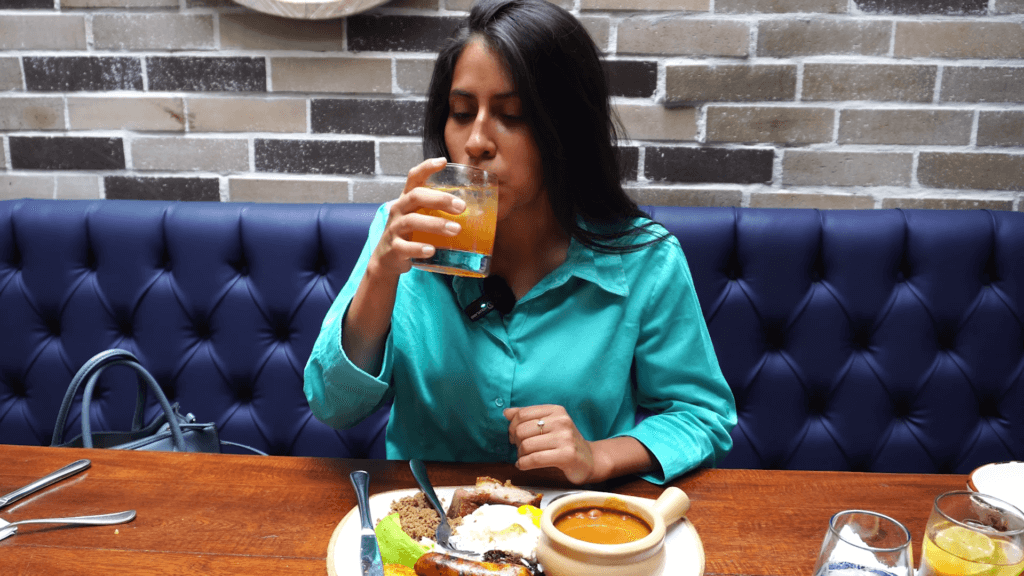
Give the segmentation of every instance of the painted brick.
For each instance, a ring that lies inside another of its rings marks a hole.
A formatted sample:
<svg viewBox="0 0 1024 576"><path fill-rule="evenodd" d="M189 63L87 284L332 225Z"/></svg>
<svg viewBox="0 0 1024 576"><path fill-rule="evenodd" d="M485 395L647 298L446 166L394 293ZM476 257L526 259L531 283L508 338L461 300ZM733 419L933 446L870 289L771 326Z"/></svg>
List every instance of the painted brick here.
<svg viewBox="0 0 1024 576"><path fill-rule="evenodd" d="M977 138L977 146L1015 146L1024 147L1024 111L1015 110L1013 111L981 111L979 118Z"/></svg>
<svg viewBox="0 0 1024 576"><path fill-rule="evenodd" d="M803 194L782 192L768 193L756 193L751 193L749 207L754 208L806 208L827 210L873 209L875 200L869 196L842 194Z"/></svg>
<svg viewBox="0 0 1024 576"><path fill-rule="evenodd" d="M254 13L221 13L219 19L220 49L320 51L344 51L344 19L320 20L304 20L284 18Z"/></svg>
<svg viewBox="0 0 1024 576"><path fill-rule="evenodd" d="M67 170L122 169L126 168L122 138L76 137L37 137L11 136L9 140L12 168L19 169Z"/></svg>
<svg viewBox="0 0 1024 576"><path fill-rule="evenodd" d="M883 101L932 102L938 66L925 65L845 64L839 63L821 64L805 64L802 87L802 100L841 101L872 100Z"/></svg>
<svg viewBox="0 0 1024 576"><path fill-rule="evenodd" d="M352 188L352 194L353 202L360 203L381 203L393 200L400 196L404 186L404 180L383 181L379 180L370 181L362 180L353 181Z"/></svg>
<svg viewBox="0 0 1024 576"><path fill-rule="evenodd" d="M273 90L277 92L381 93L391 93L392 79L391 60L378 58L271 58L271 79Z"/></svg>
<svg viewBox="0 0 1024 576"><path fill-rule="evenodd" d="M446 0L445 5L447 10L468 12L473 4L473 0ZM551 2L568 10L572 9L574 4L573 0L556 0Z"/></svg>
<svg viewBox="0 0 1024 576"><path fill-rule="evenodd" d="M860 10L870 13L903 14L983 14L987 11L989 0L854 0Z"/></svg>
<svg viewBox="0 0 1024 576"><path fill-rule="evenodd" d="M633 146L623 146L619 145L618 150L620 169L620 176L623 181L634 181L638 179L639 167L639 147Z"/></svg>
<svg viewBox="0 0 1024 576"><path fill-rule="evenodd" d="M146 61L149 87L152 91L266 91L266 64L264 58L236 57L148 57Z"/></svg>
<svg viewBox="0 0 1024 576"><path fill-rule="evenodd" d="M21 70L20 62L18 58L12 58L0 57L0 92L7 91L22 90L24 85Z"/></svg>
<svg viewBox="0 0 1024 576"><path fill-rule="evenodd" d="M195 97L187 99L189 122L189 130L195 132L306 132L306 101L302 99L268 99L252 97Z"/></svg>
<svg viewBox="0 0 1024 576"><path fill-rule="evenodd" d="M882 205L883 209L899 208L904 209L951 210L991 210L1008 211L1012 210L1013 200L986 200L959 198L896 198L883 198Z"/></svg>
<svg viewBox="0 0 1024 576"><path fill-rule="evenodd" d="M783 158L783 185L804 186L907 186L911 183L913 153L873 153L787 150Z"/></svg>
<svg viewBox="0 0 1024 576"><path fill-rule="evenodd" d="M580 9L585 11L590 10L600 10L615 11L619 10L634 11L671 11L675 12L684 11L706 12L710 10L710 0L581 0Z"/></svg>
<svg viewBox="0 0 1024 576"><path fill-rule="evenodd" d="M421 142L390 142L384 141L379 143L379 160L381 173L385 175L393 175L406 176L409 170L423 161L423 150Z"/></svg>
<svg viewBox="0 0 1024 576"><path fill-rule="evenodd" d="M372 134L376 135L421 136L425 105L423 101L344 99L315 99L311 101L311 112L312 132L317 133Z"/></svg>
<svg viewBox="0 0 1024 576"><path fill-rule="evenodd" d="M715 7L715 13L826 13L835 14L848 12L848 2L844 0L716 0Z"/></svg>
<svg viewBox="0 0 1024 576"><path fill-rule="evenodd" d="M750 30L746 23L731 21L678 18L629 17L623 20L618 27L617 52L621 54L661 54L672 55L745 57L749 54Z"/></svg>
<svg viewBox="0 0 1024 576"><path fill-rule="evenodd" d="M219 201L219 178L143 177L106 176L104 180L106 198L113 199L191 201Z"/></svg>
<svg viewBox="0 0 1024 576"><path fill-rule="evenodd" d="M683 108L667 109L659 105L619 104L614 107L625 129L628 139L641 140L657 140L692 141L696 140L698 133L696 108Z"/></svg>
<svg viewBox="0 0 1024 576"><path fill-rule="evenodd" d="M130 140L133 167L137 170L153 170L195 172L217 172L221 173L249 171L249 158L248 143L245 139L171 137L147 137Z"/></svg>
<svg viewBox="0 0 1024 576"><path fill-rule="evenodd" d="M358 51L436 52L453 31L461 18L449 17L381 15L377 14L361 14L347 18L348 50Z"/></svg>
<svg viewBox="0 0 1024 576"><path fill-rule="evenodd" d="M67 175L59 174L54 177L55 190L54 197L58 199L75 199L92 200L102 198L101 189L102 178L98 176L86 175Z"/></svg>
<svg viewBox="0 0 1024 576"><path fill-rule="evenodd" d="M709 106L707 110L707 132L706 137L708 142L745 142L749 143L766 142L791 144L832 142L835 110L824 108L773 107L768 106L760 107Z"/></svg>
<svg viewBox="0 0 1024 576"><path fill-rule="evenodd" d="M55 4L54 0L4 0L2 5L4 9L55 9Z"/></svg>
<svg viewBox="0 0 1024 576"><path fill-rule="evenodd" d="M973 112L957 110L903 110L844 110L840 113L839 144L891 144L914 145L969 145L973 121Z"/></svg>
<svg viewBox="0 0 1024 576"><path fill-rule="evenodd" d="M109 14L100 13L93 15L92 28L95 48L103 50L190 50L215 48L213 15L146 14Z"/></svg>
<svg viewBox="0 0 1024 576"><path fill-rule="evenodd" d="M32 96L30 97L22 97L0 98L0 130L65 130L64 105L63 98L54 96Z"/></svg>
<svg viewBox="0 0 1024 576"><path fill-rule="evenodd" d="M1024 191L1024 155L990 153L956 153L922 152L919 157L918 180L922 185L937 188Z"/></svg>
<svg viewBox="0 0 1024 576"><path fill-rule="evenodd" d="M759 22L757 55L780 57L807 55L855 54L864 55L884 55L889 52L891 32L891 23L874 20L857 20L819 19L780 20L771 20Z"/></svg>
<svg viewBox="0 0 1024 576"><path fill-rule="evenodd" d="M640 205L667 206L701 206L724 207L738 207L742 205L743 195L741 189L725 188L701 188L670 186L631 186L625 188L626 193Z"/></svg>
<svg viewBox="0 0 1024 576"><path fill-rule="evenodd" d="M53 176L9 174L0 172L0 200L5 200L25 198L50 199L54 198L54 180Z"/></svg>
<svg viewBox="0 0 1024 576"><path fill-rule="evenodd" d="M373 174L375 169L374 143L370 141L348 141L255 139L255 167L258 172L268 172L318 174Z"/></svg>
<svg viewBox="0 0 1024 576"><path fill-rule="evenodd" d="M948 67L944 69L940 99L945 102L1008 102L1019 103L1024 92L1024 67L1001 66L987 67Z"/></svg>
<svg viewBox="0 0 1024 576"><path fill-rule="evenodd" d="M1024 0L995 0L995 6L993 12L996 14L1024 14Z"/></svg>
<svg viewBox="0 0 1024 576"><path fill-rule="evenodd" d="M426 95L434 68L435 60L414 58L409 60L404 58L395 60L395 75L398 92L406 94Z"/></svg>
<svg viewBox="0 0 1024 576"><path fill-rule="evenodd" d="M73 8L77 9L84 8L130 8L134 9L147 8L179 8L179 0L60 0L61 9L66 9Z"/></svg>
<svg viewBox="0 0 1024 576"><path fill-rule="evenodd" d="M185 128L184 106L182 98L162 97L91 97L73 96L68 98L68 112L71 130L100 129L154 131L174 131L183 132Z"/></svg>
<svg viewBox="0 0 1024 576"><path fill-rule="evenodd" d="M653 61L615 60L607 60L603 62L611 96L634 97L649 97L653 95L657 87L658 73L658 63Z"/></svg>
<svg viewBox="0 0 1024 576"><path fill-rule="evenodd" d="M773 101L794 100L796 95L797 65L763 65L733 64L715 65L666 65L666 86L665 102L669 105L703 102Z"/></svg>
<svg viewBox="0 0 1024 576"><path fill-rule="evenodd" d="M302 179L279 179L255 177L233 177L228 180L229 190L229 197L232 202L312 203L349 203L349 180L326 178L318 178L314 180Z"/></svg>
<svg viewBox="0 0 1024 576"><path fill-rule="evenodd" d="M51 14L40 15L34 14L2 14L0 18L0 50L85 50L87 46L85 17L81 15ZM53 8L52 4L47 8Z"/></svg>
<svg viewBox="0 0 1024 576"><path fill-rule="evenodd" d="M897 22L895 37L895 56L901 57L970 58L1024 58L1024 24L1011 22L982 22L960 21L922 22Z"/></svg>
<svg viewBox="0 0 1024 576"><path fill-rule="evenodd" d="M426 10L438 10L440 6L440 0L390 0L387 5L389 9L392 8L402 8ZM446 8L451 9L451 2L446 3Z"/></svg>
<svg viewBox="0 0 1024 576"><path fill-rule="evenodd" d="M118 57L33 57L25 56L23 60L26 87L30 91L60 91L65 92L90 91L143 90L143 85L141 64L138 58Z"/></svg>
<svg viewBox="0 0 1024 576"><path fill-rule="evenodd" d="M6 151L3 145L3 140L4 139L0 138L0 168L7 169L7 164Z"/></svg>
<svg viewBox="0 0 1024 576"><path fill-rule="evenodd" d="M646 147L644 174L651 181L669 181L687 183L725 183L746 184L771 183L774 160L774 151L770 149L738 149L671 147Z"/></svg>
<svg viewBox="0 0 1024 576"><path fill-rule="evenodd" d="M577 18L591 37L598 48L603 52L607 52L609 48L611 26L611 22L609 18L597 16L590 16L583 14Z"/></svg>

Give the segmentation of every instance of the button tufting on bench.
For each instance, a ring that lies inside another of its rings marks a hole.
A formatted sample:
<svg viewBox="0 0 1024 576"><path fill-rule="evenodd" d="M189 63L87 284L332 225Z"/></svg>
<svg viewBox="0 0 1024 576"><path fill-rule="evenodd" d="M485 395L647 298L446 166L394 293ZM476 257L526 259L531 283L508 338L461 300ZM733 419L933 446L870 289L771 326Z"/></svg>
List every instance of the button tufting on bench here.
<svg viewBox="0 0 1024 576"><path fill-rule="evenodd" d="M736 396L739 423L733 432L734 448L721 467L938 472L967 472L980 463L1024 458L1024 269L1019 258L1024 241L1024 214L977 211L838 211L647 207L682 245L720 365ZM358 258L376 205L342 205L16 200L0 202L0 425L0 443L47 444L64 389L78 367L100 350L120 345L136 353L169 395L201 421L216 421L223 438L277 454L383 457L387 406L351 430L332 430L312 417L302 390L302 371L325 314ZM104 398L95 405L99 424L121 428L130 423L136 382L124 375L112 374L99 384ZM67 426L80 425L75 407Z"/></svg>

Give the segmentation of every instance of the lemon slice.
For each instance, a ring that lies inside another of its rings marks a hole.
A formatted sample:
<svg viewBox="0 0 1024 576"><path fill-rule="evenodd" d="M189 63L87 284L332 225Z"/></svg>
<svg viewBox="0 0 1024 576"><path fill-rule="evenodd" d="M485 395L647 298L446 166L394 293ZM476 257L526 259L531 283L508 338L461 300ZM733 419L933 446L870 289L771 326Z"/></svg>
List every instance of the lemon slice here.
<svg viewBox="0 0 1024 576"><path fill-rule="evenodd" d="M969 561L990 564L998 564L997 548L993 540L982 534L960 526L951 526L935 535L935 542L939 547L952 554Z"/></svg>

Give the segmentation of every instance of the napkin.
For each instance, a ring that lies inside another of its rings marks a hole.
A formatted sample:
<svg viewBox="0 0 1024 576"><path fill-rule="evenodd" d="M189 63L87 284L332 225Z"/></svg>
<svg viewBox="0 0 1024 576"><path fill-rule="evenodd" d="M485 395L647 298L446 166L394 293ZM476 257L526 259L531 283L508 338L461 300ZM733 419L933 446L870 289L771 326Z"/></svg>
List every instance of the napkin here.
<svg viewBox="0 0 1024 576"><path fill-rule="evenodd" d="M909 576L906 566L889 566L879 561L870 550L871 546L865 543L850 525L845 525L840 531L840 536L843 542L838 545L832 555L832 561L837 560L873 569L896 576Z"/></svg>

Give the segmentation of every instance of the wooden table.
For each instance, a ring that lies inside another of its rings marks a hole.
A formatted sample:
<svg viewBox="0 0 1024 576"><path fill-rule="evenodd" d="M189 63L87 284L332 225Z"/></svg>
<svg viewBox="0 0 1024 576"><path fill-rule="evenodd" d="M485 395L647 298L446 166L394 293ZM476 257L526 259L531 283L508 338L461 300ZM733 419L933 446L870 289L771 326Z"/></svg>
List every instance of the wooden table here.
<svg viewBox="0 0 1024 576"><path fill-rule="evenodd" d="M134 452L0 445L0 496L80 458L92 459L91 469L1 510L0 517L6 520L107 513L136 508L138 516L132 523L106 527L21 527L18 534L0 542L0 571L4 574L205 574L209 575L326 574L327 547L334 528L356 503L348 474L362 468L371 474L371 493L416 487L406 461L392 461ZM879 511L904 523L912 533L915 556L919 559L921 538L933 498L942 492L965 488L966 476L739 470L699 470L674 482L692 498L690 518L704 542L707 575L809 576L831 515L840 510L858 508ZM557 488L570 487L551 471L524 473L507 464L476 465L427 463L431 478L437 486L472 484L480 473L521 485ZM632 477L599 486L603 490L655 498L662 488Z"/></svg>

